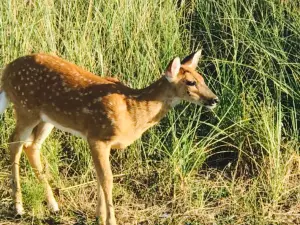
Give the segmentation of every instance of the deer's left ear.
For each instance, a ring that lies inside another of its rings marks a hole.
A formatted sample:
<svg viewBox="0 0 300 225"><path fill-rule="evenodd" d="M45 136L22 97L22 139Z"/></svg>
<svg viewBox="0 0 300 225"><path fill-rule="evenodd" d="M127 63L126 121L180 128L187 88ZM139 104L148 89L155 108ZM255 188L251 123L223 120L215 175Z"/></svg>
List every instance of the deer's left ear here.
<svg viewBox="0 0 300 225"><path fill-rule="evenodd" d="M180 59L181 58L177 57L171 61L167 67L166 71L165 72L165 76L169 82L171 82L175 81L179 72L181 66Z"/></svg>
<svg viewBox="0 0 300 225"><path fill-rule="evenodd" d="M183 64L181 65L185 65L190 67L194 69L198 66L198 63L202 55L202 50L203 49L199 50L198 51L191 54L183 59L181 63Z"/></svg>

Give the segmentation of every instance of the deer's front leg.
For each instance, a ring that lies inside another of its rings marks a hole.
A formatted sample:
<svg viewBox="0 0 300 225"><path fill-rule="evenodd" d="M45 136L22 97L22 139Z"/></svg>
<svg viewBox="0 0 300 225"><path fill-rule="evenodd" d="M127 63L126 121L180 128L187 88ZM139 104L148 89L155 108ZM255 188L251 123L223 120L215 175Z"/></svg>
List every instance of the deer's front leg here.
<svg viewBox="0 0 300 225"><path fill-rule="evenodd" d="M99 179L98 174L97 176L97 199L98 197L97 204L96 213L96 217L100 219L100 217L105 225L106 219L106 212L107 214L106 206L106 202L104 192Z"/></svg>
<svg viewBox="0 0 300 225"><path fill-rule="evenodd" d="M89 140L89 144L91 149L92 156L94 163L97 175L98 185L98 201L96 213L101 215L103 223L107 225L116 225L113 203L112 199L113 179L109 158L110 152L110 145L104 142L99 141Z"/></svg>

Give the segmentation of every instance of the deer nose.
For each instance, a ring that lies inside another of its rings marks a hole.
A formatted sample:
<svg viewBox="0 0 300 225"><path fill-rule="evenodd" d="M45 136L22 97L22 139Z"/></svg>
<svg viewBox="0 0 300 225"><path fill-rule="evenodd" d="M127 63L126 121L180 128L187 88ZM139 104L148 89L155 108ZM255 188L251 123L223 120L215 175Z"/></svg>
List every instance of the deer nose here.
<svg viewBox="0 0 300 225"><path fill-rule="evenodd" d="M211 99L207 101L207 104L210 105L217 105L215 104L219 103L219 99L217 97L212 99Z"/></svg>
<svg viewBox="0 0 300 225"><path fill-rule="evenodd" d="M219 100L217 96L216 98L212 99L212 104L218 104L219 102Z"/></svg>

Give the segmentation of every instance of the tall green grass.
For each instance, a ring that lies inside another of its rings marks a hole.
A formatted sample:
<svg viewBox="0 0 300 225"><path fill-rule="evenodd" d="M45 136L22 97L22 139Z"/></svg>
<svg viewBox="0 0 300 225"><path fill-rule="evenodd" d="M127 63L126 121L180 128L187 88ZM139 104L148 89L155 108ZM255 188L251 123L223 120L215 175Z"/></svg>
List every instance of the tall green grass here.
<svg viewBox="0 0 300 225"><path fill-rule="evenodd" d="M113 151L111 159L115 176L114 197L119 224L299 224L300 184L299 131L300 93L300 22L299 5L298 1L254 0L231 0L153 1L127 0L99 1L93 0L59 1L47 0L41 1L5 1L0 4L0 62L3 66L17 57L34 52L47 52L59 55L101 76L115 76L130 86L136 88L144 87L160 77L168 62L176 56L183 57L196 49L203 48L203 58L198 69L204 76L208 85L220 96L221 104L212 112L191 104L182 103L169 113L158 126L152 128L125 151ZM61 214L55 219L41 203L43 199L43 192L37 183L26 159L22 157L21 170L25 207L28 213L21 223L46 224L57 220L63 223L93 223L96 200L95 175L87 144L82 140L56 130L44 145L42 154L51 182L61 206ZM16 223L9 208L12 203L9 193L9 154L7 150L8 135L13 131L14 119L10 108L1 119L0 204L0 221L4 223Z"/></svg>

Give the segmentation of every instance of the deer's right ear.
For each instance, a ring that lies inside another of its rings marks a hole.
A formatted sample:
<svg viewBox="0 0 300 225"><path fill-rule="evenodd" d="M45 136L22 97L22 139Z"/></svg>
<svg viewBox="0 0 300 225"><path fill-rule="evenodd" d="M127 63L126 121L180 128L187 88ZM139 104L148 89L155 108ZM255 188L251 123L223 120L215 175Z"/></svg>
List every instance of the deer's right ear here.
<svg viewBox="0 0 300 225"><path fill-rule="evenodd" d="M193 53L186 57L182 60L182 64L190 67L194 69L198 66L198 63L200 59L202 56L202 50L203 49L199 50L198 51Z"/></svg>
<svg viewBox="0 0 300 225"><path fill-rule="evenodd" d="M171 61L168 66L165 72L165 76L169 82L171 82L175 81L179 72L181 66L180 59L181 58L177 57Z"/></svg>

